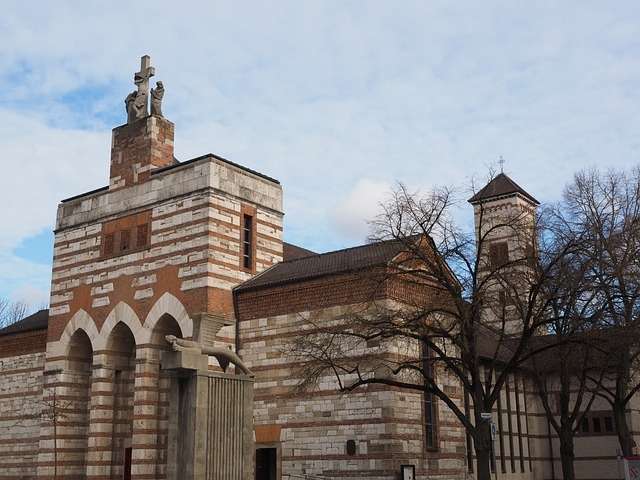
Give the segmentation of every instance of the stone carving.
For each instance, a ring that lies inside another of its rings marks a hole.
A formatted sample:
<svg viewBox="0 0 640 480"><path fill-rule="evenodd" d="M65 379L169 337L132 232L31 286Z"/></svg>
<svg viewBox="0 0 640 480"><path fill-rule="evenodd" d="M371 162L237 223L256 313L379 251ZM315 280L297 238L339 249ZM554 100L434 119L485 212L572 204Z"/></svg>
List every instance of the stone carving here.
<svg viewBox="0 0 640 480"><path fill-rule="evenodd" d="M178 338L172 335L168 335L164 337L168 343L170 343L174 351L186 351L216 357L216 358L222 368L226 373L229 363L233 363L243 374L253 376L253 374L240 358L232 351L228 349L222 348L204 346L196 342L191 341Z"/></svg>
<svg viewBox="0 0 640 480"><path fill-rule="evenodd" d="M150 57L146 55L141 58L141 66L140 71L134 74L134 83L137 87L136 91L130 93L125 99L125 103L127 114L127 122L130 123L141 118L148 116L148 109L147 109L149 93L149 79L155 75L155 68L150 66Z"/></svg>
<svg viewBox="0 0 640 480"><path fill-rule="evenodd" d="M164 87L162 81L157 81L155 89L151 88L151 115L154 115L162 117L162 112L161 105L164 94Z"/></svg>

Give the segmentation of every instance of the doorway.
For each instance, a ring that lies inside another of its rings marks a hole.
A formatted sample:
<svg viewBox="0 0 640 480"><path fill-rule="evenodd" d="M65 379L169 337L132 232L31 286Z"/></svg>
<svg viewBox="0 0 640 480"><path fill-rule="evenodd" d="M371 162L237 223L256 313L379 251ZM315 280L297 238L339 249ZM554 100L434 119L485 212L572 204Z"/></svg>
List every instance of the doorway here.
<svg viewBox="0 0 640 480"><path fill-rule="evenodd" d="M256 448L256 459L255 480L277 480L277 448Z"/></svg>
<svg viewBox="0 0 640 480"><path fill-rule="evenodd" d="M123 480L131 480L131 473L132 447L127 447L129 448L125 448L124 455L124 465Z"/></svg>

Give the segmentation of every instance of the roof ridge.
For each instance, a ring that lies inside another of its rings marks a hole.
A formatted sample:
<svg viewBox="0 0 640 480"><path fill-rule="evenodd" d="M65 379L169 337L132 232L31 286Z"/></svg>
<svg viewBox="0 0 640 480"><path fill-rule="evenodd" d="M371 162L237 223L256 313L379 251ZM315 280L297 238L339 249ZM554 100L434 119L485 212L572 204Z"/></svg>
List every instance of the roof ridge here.
<svg viewBox="0 0 640 480"><path fill-rule="evenodd" d="M354 250L374 245L378 245L386 243L397 242L401 242L401 239L387 239L358 245L321 253L311 253L310 255L306 256L279 262L278 264L291 263L298 261L304 260L308 259L312 257L317 257Z"/></svg>

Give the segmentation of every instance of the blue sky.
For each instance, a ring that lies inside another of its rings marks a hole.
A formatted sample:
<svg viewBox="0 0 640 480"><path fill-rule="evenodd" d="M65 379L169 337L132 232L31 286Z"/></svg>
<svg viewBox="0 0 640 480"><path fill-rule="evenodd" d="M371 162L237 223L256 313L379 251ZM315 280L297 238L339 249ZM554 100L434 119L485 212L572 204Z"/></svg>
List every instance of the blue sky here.
<svg viewBox="0 0 640 480"><path fill-rule="evenodd" d="M46 302L49 285L52 230L58 200L107 184L111 128L125 122L123 99L134 87L131 80L141 55L150 54L158 77L166 86L164 114L176 124L176 156L183 161L211 151L281 180L285 194L285 239L320 252L361 243L367 235L367 221L396 180L425 191L435 185L455 185L464 193L473 179L482 179L501 154L506 160L505 171L541 201L555 201L575 171L590 166L626 168L639 164L640 6L638 2L541 1L469 2L432 1L180 2L41 2L36 9L30 2L5 0L0 21L0 223L0 294L37 303Z"/></svg>

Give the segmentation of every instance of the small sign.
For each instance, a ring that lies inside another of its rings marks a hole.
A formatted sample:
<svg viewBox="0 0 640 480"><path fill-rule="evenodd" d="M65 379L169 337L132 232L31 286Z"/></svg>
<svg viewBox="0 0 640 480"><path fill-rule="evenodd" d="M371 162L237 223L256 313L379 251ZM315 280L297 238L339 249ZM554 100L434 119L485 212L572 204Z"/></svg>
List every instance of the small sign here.
<svg viewBox="0 0 640 480"><path fill-rule="evenodd" d="M640 480L640 457L636 456L632 457L624 457L625 480Z"/></svg>
<svg viewBox="0 0 640 480"><path fill-rule="evenodd" d="M492 416L493 415L489 412L482 412L481 414L481 418L484 420L491 420Z"/></svg>
<svg viewBox="0 0 640 480"><path fill-rule="evenodd" d="M415 466L413 465L401 465L401 479L404 480L415 480Z"/></svg>

